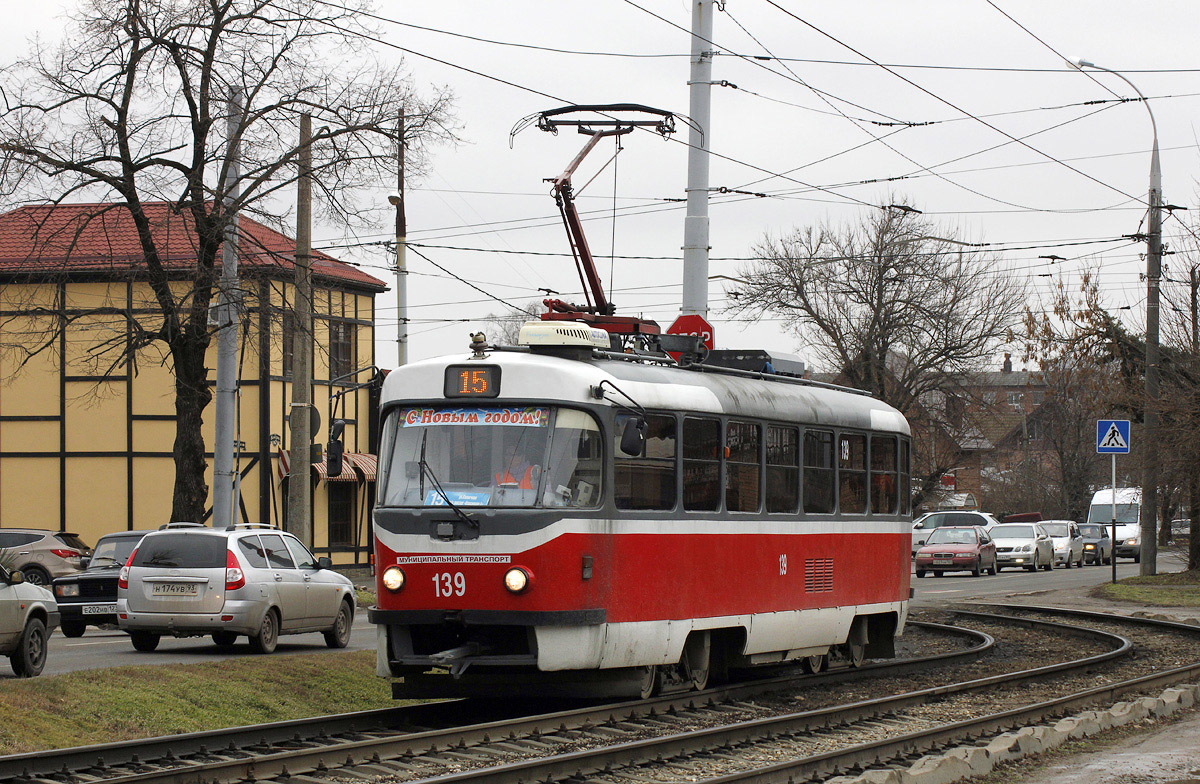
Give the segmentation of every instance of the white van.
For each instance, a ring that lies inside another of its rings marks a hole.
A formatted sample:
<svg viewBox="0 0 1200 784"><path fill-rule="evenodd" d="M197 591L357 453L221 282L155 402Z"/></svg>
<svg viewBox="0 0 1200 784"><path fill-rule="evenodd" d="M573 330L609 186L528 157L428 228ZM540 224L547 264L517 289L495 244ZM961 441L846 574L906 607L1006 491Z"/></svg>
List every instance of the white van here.
<svg viewBox="0 0 1200 784"><path fill-rule="evenodd" d="M1105 489L1096 492L1093 497L1087 519L1087 523L1111 526L1113 519L1114 492L1115 492L1116 532L1113 543L1113 556L1132 558L1135 563L1139 563L1141 554L1140 525L1141 489L1136 487L1120 487L1113 489Z"/></svg>

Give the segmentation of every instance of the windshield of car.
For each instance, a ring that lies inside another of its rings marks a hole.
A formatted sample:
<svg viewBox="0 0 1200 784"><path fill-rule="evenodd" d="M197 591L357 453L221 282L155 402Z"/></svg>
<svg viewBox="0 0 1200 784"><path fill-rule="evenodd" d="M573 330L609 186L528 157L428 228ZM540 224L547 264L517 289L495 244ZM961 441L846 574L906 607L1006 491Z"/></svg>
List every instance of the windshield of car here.
<svg viewBox="0 0 1200 784"><path fill-rule="evenodd" d="M1035 537L1034 527L1030 525L1010 524L1003 524L991 528L989 532L993 539L1031 539Z"/></svg>
<svg viewBox="0 0 1200 784"><path fill-rule="evenodd" d="M225 536L194 533L168 533L145 537L139 546L132 565L146 567L193 568L224 568L227 563L227 541Z"/></svg>
<svg viewBox="0 0 1200 784"><path fill-rule="evenodd" d="M1081 533L1084 537L1095 538L1102 538L1106 532L1102 526L1096 525L1081 525L1080 528Z"/></svg>
<svg viewBox="0 0 1200 784"><path fill-rule="evenodd" d="M1051 537L1067 537L1070 535L1068 525L1064 523L1042 523L1043 527Z"/></svg>
<svg viewBox="0 0 1200 784"><path fill-rule="evenodd" d="M125 564L140 541L140 537L132 536L121 536L119 537L105 537L98 542L89 562L88 569L95 569L106 568Z"/></svg>
<svg viewBox="0 0 1200 784"><path fill-rule="evenodd" d="M600 504L603 446L598 422L587 412L563 408L537 407L474 407L452 408L418 407L392 410L386 420L383 437L380 505L385 507L484 506L529 507L594 507Z"/></svg>
<svg viewBox="0 0 1200 784"><path fill-rule="evenodd" d="M54 537L67 546L86 554L90 549L82 539L73 533L57 533Z"/></svg>
<svg viewBox="0 0 1200 784"><path fill-rule="evenodd" d="M976 533L974 529L964 528L938 528L931 533L926 544L976 544Z"/></svg>
<svg viewBox="0 0 1200 784"><path fill-rule="evenodd" d="M1116 508L1116 523L1136 523L1139 519L1140 504L1125 504L1117 503ZM1097 523L1112 522L1112 504L1093 504L1090 508L1088 516L1088 522Z"/></svg>
<svg viewBox="0 0 1200 784"><path fill-rule="evenodd" d="M931 513L920 520L924 529L938 528L944 526L957 526L978 524L982 521L978 515L960 512Z"/></svg>

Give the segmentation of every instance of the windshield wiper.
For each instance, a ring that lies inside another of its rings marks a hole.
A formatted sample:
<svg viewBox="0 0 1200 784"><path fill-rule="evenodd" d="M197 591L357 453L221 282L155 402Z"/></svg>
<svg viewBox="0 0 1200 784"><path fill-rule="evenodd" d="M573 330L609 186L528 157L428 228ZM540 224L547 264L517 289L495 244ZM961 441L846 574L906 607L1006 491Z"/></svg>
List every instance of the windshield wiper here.
<svg viewBox="0 0 1200 784"><path fill-rule="evenodd" d="M426 446L428 430L423 432L419 462L421 473L420 493L422 498L424 497L424 480L427 475L435 490L460 520L472 528L478 529L479 525L477 521L453 502L442 486L431 468L426 461Z"/></svg>

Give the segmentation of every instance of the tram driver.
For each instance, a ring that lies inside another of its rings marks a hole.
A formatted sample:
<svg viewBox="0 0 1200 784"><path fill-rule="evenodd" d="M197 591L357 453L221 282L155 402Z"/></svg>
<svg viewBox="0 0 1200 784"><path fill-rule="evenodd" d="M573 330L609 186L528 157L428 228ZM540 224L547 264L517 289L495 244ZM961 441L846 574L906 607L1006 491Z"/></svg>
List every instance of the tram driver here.
<svg viewBox="0 0 1200 784"><path fill-rule="evenodd" d="M501 470L495 473L494 477L496 486L514 486L524 490L531 490L535 488L542 468L535 463L539 451L536 446L523 438L507 443L504 448Z"/></svg>

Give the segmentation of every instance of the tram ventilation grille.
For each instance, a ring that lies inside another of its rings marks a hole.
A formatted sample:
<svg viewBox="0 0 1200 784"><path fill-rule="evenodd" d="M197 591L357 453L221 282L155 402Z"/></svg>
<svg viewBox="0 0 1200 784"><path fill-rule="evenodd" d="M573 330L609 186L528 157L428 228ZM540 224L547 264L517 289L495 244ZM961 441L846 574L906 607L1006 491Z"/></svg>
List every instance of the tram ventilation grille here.
<svg viewBox="0 0 1200 784"><path fill-rule="evenodd" d="M804 577L805 592L810 593L833 592L833 558L820 558L818 559L806 559Z"/></svg>

